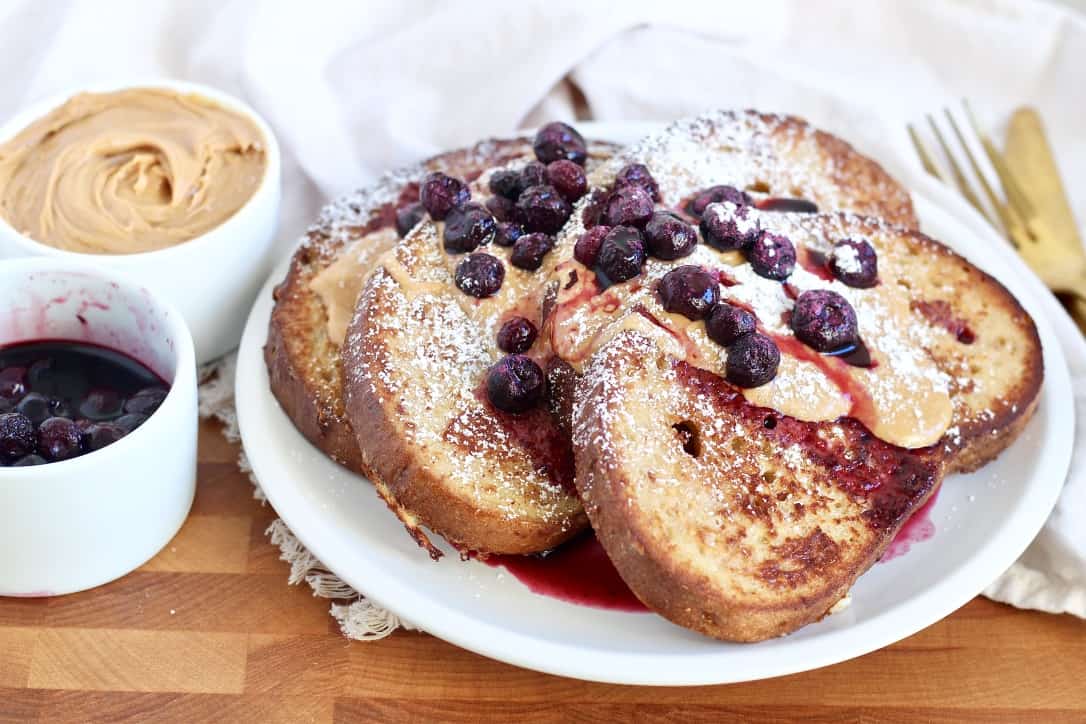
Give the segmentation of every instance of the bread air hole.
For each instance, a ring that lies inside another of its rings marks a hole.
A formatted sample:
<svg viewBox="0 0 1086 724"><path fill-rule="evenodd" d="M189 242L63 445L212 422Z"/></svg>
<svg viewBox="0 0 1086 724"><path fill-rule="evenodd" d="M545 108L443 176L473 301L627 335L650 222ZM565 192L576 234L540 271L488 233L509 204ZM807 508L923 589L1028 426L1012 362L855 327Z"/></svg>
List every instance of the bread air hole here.
<svg viewBox="0 0 1086 724"><path fill-rule="evenodd" d="M700 434L696 426L691 421L683 421L672 426L678 437L684 451L691 456L695 458L699 457L701 453L701 445Z"/></svg>

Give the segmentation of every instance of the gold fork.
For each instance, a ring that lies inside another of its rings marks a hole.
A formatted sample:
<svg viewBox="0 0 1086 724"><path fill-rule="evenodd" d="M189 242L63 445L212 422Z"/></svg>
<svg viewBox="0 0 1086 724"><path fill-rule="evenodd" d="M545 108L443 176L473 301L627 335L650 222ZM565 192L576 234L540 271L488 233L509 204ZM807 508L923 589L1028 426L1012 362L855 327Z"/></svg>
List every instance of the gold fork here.
<svg viewBox="0 0 1086 724"><path fill-rule="evenodd" d="M929 114L927 120L951 170L951 177L965 199L1011 242L1025 261L1051 290L1060 295L1081 329L1086 333L1086 255L1038 115L1034 109L1019 108L1011 118L1006 154L1000 154L993 142L980 128L969 105L965 103L970 128L976 136L999 180L1005 201L998 197L973 154L959 125L948 109L944 109L946 119L971 170L996 216L992 216L981 202L934 118ZM907 130L926 171L941 181L947 181L928 152L914 127L910 124Z"/></svg>

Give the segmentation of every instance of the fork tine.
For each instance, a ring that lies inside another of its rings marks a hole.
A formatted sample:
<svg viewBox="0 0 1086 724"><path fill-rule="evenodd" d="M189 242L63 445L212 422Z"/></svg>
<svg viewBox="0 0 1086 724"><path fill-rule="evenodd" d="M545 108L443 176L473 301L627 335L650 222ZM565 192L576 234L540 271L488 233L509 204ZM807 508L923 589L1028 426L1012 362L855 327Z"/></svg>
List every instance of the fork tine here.
<svg viewBox="0 0 1086 724"><path fill-rule="evenodd" d="M952 174L959 189L968 202L984 216L991 223L995 226L996 222L990 215L980 202L956 161L954 156L935 122L934 118L928 113L927 119L931 128L949 163Z"/></svg>
<svg viewBox="0 0 1086 724"><path fill-rule="evenodd" d="M912 124L907 124L907 130L916 151L926 172L937 179L944 180L941 174L925 148Z"/></svg>
<svg viewBox="0 0 1086 724"><path fill-rule="evenodd" d="M974 175L978 180L990 204L995 210L1004 229L1005 234L1009 231L1013 222L1008 216L1013 211L1006 207L995 194L986 177L979 166L967 143L965 138L949 109L944 108L944 113L958 141L959 145L963 149Z"/></svg>
<svg viewBox="0 0 1086 724"><path fill-rule="evenodd" d="M982 131L967 99L962 102L974 131L980 140L987 156L999 178L1008 202L1023 220L1028 220L1035 216L1035 210L1032 203L1019 185L1016 178L1009 168L989 137Z"/></svg>

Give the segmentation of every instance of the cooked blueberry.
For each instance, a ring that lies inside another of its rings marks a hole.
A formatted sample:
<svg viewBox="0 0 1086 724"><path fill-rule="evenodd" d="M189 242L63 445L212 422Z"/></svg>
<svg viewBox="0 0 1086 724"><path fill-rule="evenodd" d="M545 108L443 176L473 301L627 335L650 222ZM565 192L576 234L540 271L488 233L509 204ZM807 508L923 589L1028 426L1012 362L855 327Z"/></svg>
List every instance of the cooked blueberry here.
<svg viewBox="0 0 1086 724"><path fill-rule="evenodd" d="M471 196L469 187L462 181L439 172L435 172L428 175L421 184L420 199L427 212L436 220L444 220L452 209L467 202Z"/></svg>
<svg viewBox="0 0 1086 724"><path fill-rule="evenodd" d="M473 297L482 298L492 296L501 288L504 278L505 270L501 261L492 255L481 253L473 253L462 260L457 266L455 272L455 283L460 290Z"/></svg>
<svg viewBox="0 0 1086 724"><path fill-rule="evenodd" d="M797 297L791 317L791 324L794 334L798 339L819 352L832 352L855 344L858 336L858 323L855 311L849 302L841 295L833 291L819 289L804 291Z"/></svg>
<svg viewBox="0 0 1086 724"><path fill-rule="evenodd" d="M835 243L831 259L830 267L835 277L848 286L856 288L869 288L875 285L878 279L877 258L876 252L872 245L865 240L846 239Z"/></svg>
<svg viewBox="0 0 1086 724"><path fill-rule="evenodd" d="M34 425L28 417L18 412L0 414L0 461L11 461L33 452L35 445L35 434Z"/></svg>
<svg viewBox="0 0 1086 724"><path fill-rule="evenodd" d="M396 229L400 238L406 237L415 226L425 218L426 210L424 206L419 202L415 202L397 209L396 216Z"/></svg>
<svg viewBox="0 0 1086 724"><path fill-rule="evenodd" d="M125 434L129 434L146 422L149 418L148 415L137 413L129 413L118 418L112 423L124 431Z"/></svg>
<svg viewBox="0 0 1086 724"><path fill-rule="evenodd" d="M790 198L772 197L763 199L756 204L757 208L765 211L795 213L818 213L818 205L806 199Z"/></svg>
<svg viewBox="0 0 1086 724"><path fill-rule="evenodd" d="M583 168L578 164L568 160L557 160L547 165L547 179L550 184L555 187L566 200L572 203L581 198L588 191L587 179Z"/></svg>
<svg viewBox="0 0 1086 724"><path fill-rule="evenodd" d="M518 268L531 271L537 270L542 264L543 258L553 247L555 243L554 237L541 233L530 233L522 236L514 243L509 263Z"/></svg>
<svg viewBox="0 0 1086 724"><path fill-rule="evenodd" d="M612 226L633 226L640 227L645 225L653 215L654 207L651 195L643 188L639 186L626 186L614 190L608 197L604 205L600 222Z"/></svg>
<svg viewBox="0 0 1086 724"><path fill-rule="evenodd" d="M749 211L749 206L738 206L730 202L713 202L705 208L700 225L701 233L707 244L717 249L727 251L747 248L759 239L762 233L759 223Z"/></svg>
<svg viewBox="0 0 1086 724"><path fill-rule="evenodd" d="M638 163L634 163L626 166L619 171L614 182L614 187L637 186L643 188L655 202L659 200L659 191L657 183L645 165Z"/></svg>
<svg viewBox="0 0 1086 724"><path fill-rule="evenodd" d="M504 352L512 354L526 352L533 344L537 337L538 331L535 325L525 317L516 316L507 320L498 331L497 338L498 347Z"/></svg>
<svg viewBox="0 0 1086 724"><path fill-rule="evenodd" d="M575 259L586 266L591 267L596 264L603 240L611 230L611 227L602 225L593 227L580 236L574 247L574 255Z"/></svg>
<svg viewBox="0 0 1086 724"><path fill-rule="evenodd" d="M693 252L697 242L697 234L694 228L672 212L659 211L654 213L645 227L644 236L648 254L657 258L665 260L674 260L688 255Z"/></svg>
<svg viewBox="0 0 1086 724"><path fill-rule="evenodd" d="M71 399L79 399L85 394L89 386L85 369L70 361L64 364L59 364L51 359L43 359L35 362L28 368L27 379L29 389L47 396Z"/></svg>
<svg viewBox="0 0 1086 724"><path fill-rule="evenodd" d="M600 224L600 221L608 195L601 189L596 188L590 191L582 213L582 221L585 228L590 229Z"/></svg>
<svg viewBox="0 0 1086 724"><path fill-rule="evenodd" d="M40 389L47 384L55 369L55 362L51 359L42 359L36 361L29 366L27 373L27 381L29 388L33 391L48 392L48 390Z"/></svg>
<svg viewBox="0 0 1086 724"><path fill-rule="evenodd" d="M18 366L14 366L3 369L0 373L0 398L12 401L19 399L26 393L27 371L25 367Z"/></svg>
<svg viewBox="0 0 1086 724"><path fill-rule="evenodd" d="M90 391L86 397L79 405L78 414L82 417L92 421L100 421L112 419L121 414L124 401L116 391L108 388L95 388Z"/></svg>
<svg viewBox="0 0 1086 724"><path fill-rule="evenodd" d="M524 355L513 354L507 356L490 367L487 373L487 392L490 402L500 410L512 413L521 413L535 406L542 399L545 387L545 379L543 371L532 359Z"/></svg>
<svg viewBox="0 0 1086 724"><path fill-rule="evenodd" d="M497 225L494 239L494 243L500 246L509 247L513 245L524 233L523 228L518 224L511 222L502 222Z"/></svg>
<svg viewBox="0 0 1086 724"><path fill-rule="evenodd" d="M19 403L16 407L16 411L26 416L32 423L36 427L46 420L51 414L51 407L50 400L41 393L33 392L26 395Z"/></svg>
<svg viewBox="0 0 1086 724"><path fill-rule="evenodd" d="M727 380L738 387L747 388L759 387L771 381L776 375L780 361L780 352L773 340L754 331L741 337L728 348L725 368Z"/></svg>
<svg viewBox="0 0 1086 724"><path fill-rule="evenodd" d="M507 222L513 220L515 213L515 202L507 198L500 196L491 196L485 203L485 207L494 217L498 222Z"/></svg>
<svg viewBox="0 0 1086 724"><path fill-rule="evenodd" d="M741 337L755 331L757 322L756 318L750 311L722 301L712 309L706 320L706 332L713 341L722 346L729 346Z"/></svg>
<svg viewBox="0 0 1086 724"><path fill-rule="evenodd" d="M796 251L790 240L785 236L773 233L765 232L747 250L747 258L754 272L762 277L779 281L788 278L794 270L796 262Z"/></svg>
<svg viewBox="0 0 1086 724"><path fill-rule="evenodd" d="M627 226L619 226L611 229L605 236L601 244L595 267L597 271L603 275L605 284L622 282L640 275L646 256L641 233L635 228Z"/></svg>
<svg viewBox="0 0 1086 724"><path fill-rule="evenodd" d="M451 210L447 215L443 238L444 249L450 253L461 253L473 251L476 247L492 242L496 226L495 220L485 208L475 203L466 203Z"/></svg>
<svg viewBox="0 0 1086 724"><path fill-rule="evenodd" d="M518 184L515 200L527 189L533 186L544 185L548 184L547 177L547 168L546 164L535 161L531 161L524 166L519 172L518 177Z"/></svg>
<svg viewBox="0 0 1086 724"><path fill-rule="evenodd" d="M587 151L584 139L577 131L567 124L559 122L552 122L542 127L536 134L533 145L536 156L542 163L549 163L559 160L567 160L583 165L587 157Z"/></svg>
<svg viewBox="0 0 1086 724"><path fill-rule="evenodd" d="M508 169L500 169L491 174L489 181L489 189L494 195L515 201L521 189L520 184L520 176L519 172Z"/></svg>
<svg viewBox="0 0 1086 724"><path fill-rule="evenodd" d="M719 285L717 277L699 266L693 265L681 265L669 271L660 281L657 289L664 308L669 312L678 313L692 320L702 319L707 315L719 299Z"/></svg>
<svg viewBox="0 0 1086 724"><path fill-rule="evenodd" d="M12 463L12 467L25 467L45 464L49 462L39 455L35 454L29 454L19 459Z"/></svg>
<svg viewBox="0 0 1086 724"><path fill-rule="evenodd" d="M139 413L149 415L156 411L168 394L168 390L160 387L152 387L139 390L126 401L123 408L125 413Z"/></svg>
<svg viewBox="0 0 1086 724"><path fill-rule="evenodd" d="M728 201L738 206L751 205L751 198L743 191L729 185L717 185L699 192L687 206L687 211L697 217L701 217L709 204Z"/></svg>
<svg viewBox="0 0 1086 724"><path fill-rule="evenodd" d="M67 417L73 419L75 418L75 410L67 400L54 398L50 400L50 415L56 417Z"/></svg>
<svg viewBox="0 0 1086 724"><path fill-rule="evenodd" d="M521 194L516 204L518 221L524 226L527 231L551 234L558 232L568 219L572 212L572 207L553 186L544 184L529 187Z"/></svg>
<svg viewBox="0 0 1086 724"><path fill-rule="evenodd" d="M127 434L125 429L115 423L104 422L100 423L94 423L80 430L81 436L81 445L84 452L90 452L98 450L122 438Z"/></svg>
<svg viewBox="0 0 1086 724"><path fill-rule="evenodd" d="M48 460L53 461L65 460L76 456L81 453L79 429L72 420L62 417L50 417L39 426L38 433L38 449L40 454Z"/></svg>

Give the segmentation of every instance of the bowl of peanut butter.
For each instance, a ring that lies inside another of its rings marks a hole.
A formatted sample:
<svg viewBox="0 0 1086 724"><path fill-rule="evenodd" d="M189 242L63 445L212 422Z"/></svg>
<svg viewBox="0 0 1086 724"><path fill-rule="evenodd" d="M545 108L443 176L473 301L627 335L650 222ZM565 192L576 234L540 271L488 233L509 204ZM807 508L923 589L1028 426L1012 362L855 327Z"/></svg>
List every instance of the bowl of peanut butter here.
<svg viewBox="0 0 1086 724"><path fill-rule="evenodd" d="M185 82L155 81L150 83L96 87L73 92L33 105L0 126L0 257L50 256L75 257L129 273L179 306L195 338L198 359L204 363L236 347L247 312L270 268L280 205L280 161L277 143L267 123L246 104L214 88Z"/></svg>

